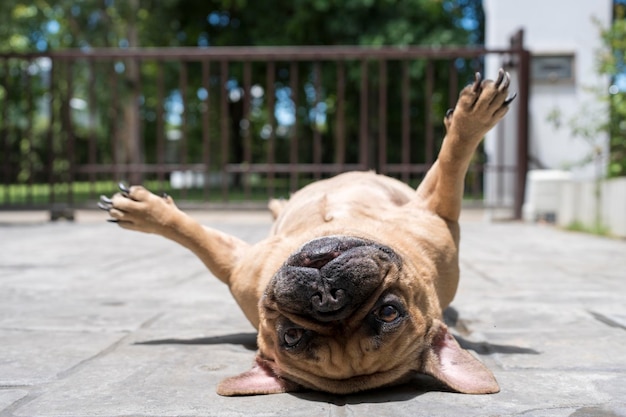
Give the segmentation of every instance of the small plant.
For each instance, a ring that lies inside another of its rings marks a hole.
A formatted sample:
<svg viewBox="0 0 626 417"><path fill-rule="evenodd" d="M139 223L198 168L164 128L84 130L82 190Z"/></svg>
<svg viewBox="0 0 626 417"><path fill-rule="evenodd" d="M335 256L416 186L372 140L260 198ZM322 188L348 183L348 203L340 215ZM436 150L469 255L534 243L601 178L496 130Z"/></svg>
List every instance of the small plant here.
<svg viewBox="0 0 626 417"><path fill-rule="evenodd" d="M591 87L587 86L585 90L595 97L594 103L587 103L569 120L564 123L561 108L555 108L548 114L547 119L555 128L560 129L565 123L569 128L572 135L585 141L589 146L590 151L586 157L571 165L584 165L596 161L597 177L611 177L626 176L626 15L626 4L615 8L615 20L610 27L604 29L598 20L594 20L598 28L602 43L602 47L596 54L596 68L597 74L611 81L608 87L604 85ZM608 148L608 159L605 172L603 166L603 146L602 134L607 134L609 139Z"/></svg>
<svg viewBox="0 0 626 417"><path fill-rule="evenodd" d="M604 97L609 107L610 113L609 120L605 129L609 136L610 141L609 146L610 153L607 173L609 177L626 176L626 4L618 4L615 8L615 20L609 28L604 29L598 24L604 48L598 55L598 64L597 69L599 74L610 77L611 85Z"/></svg>
<svg viewBox="0 0 626 417"><path fill-rule="evenodd" d="M596 224L592 226L588 226L577 220L569 224L566 228L567 230L575 232L580 232L593 234L601 236L611 236L611 232L607 227L600 223L596 223Z"/></svg>
<svg viewBox="0 0 626 417"><path fill-rule="evenodd" d="M602 183L607 178L626 176L626 4L617 3L615 9L615 19L610 27L604 28L598 20L594 20L602 40L602 48L596 53L596 71L601 78L610 80L609 86L604 85L584 88L595 98L593 103L585 103L572 118L564 122L561 108L554 108L548 115L546 120L559 130L564 124L568 127L573 137L581 139L588 145L589 151L586 156L567 167L594 165L594 195L595 205L593 222L591 226L576 221L569 225L568 230L582 231L605 236L610 234L609 228L604 225L602 219Z"/></svg>

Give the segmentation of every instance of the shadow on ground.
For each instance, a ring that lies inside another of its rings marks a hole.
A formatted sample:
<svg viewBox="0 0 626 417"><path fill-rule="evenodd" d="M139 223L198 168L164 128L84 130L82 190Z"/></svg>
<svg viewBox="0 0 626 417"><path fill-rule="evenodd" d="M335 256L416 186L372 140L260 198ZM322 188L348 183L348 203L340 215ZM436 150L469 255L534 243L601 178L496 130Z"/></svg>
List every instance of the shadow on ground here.
<svg viewBox="0 0 626 417"><path fill-rule="evenodd" d="M307 391L291 393L295 397L309 401L329 403L339 406L366 403L384 403L408 401L432 391L443 392L450 392L450 389L433 378L427 375L416 374L409 382L397 386L380 388L349 395L335 395L321 392ZM509 345L501 345L484 342L475 342L457 334L462 333L467 334L472 333L461 319L457 310L449 307L445 312L444 317L446 324L457 331L456 338L462 348L472 350L481 355L500 354L524 354L537 355L541 353L533 349ZM142 341L133 344L137 345L210 345L227 344L240 345L251 351L257 350L256 333L236 333L216 336L186 339L170 338Z"/></svg>

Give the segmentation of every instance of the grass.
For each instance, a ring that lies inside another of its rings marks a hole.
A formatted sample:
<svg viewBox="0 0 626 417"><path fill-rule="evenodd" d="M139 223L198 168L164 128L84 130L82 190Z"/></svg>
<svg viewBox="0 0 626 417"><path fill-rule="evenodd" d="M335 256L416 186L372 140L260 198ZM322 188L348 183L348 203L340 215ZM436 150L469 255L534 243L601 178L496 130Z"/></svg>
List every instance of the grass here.
<svg viewBox="0 0 626 417"><path fill-rule="evenodd" d="M70 183L58 183L53 185L44 183L23 184L0 184L0 209L47 209L53 206L87 208L95 208L100 195L111 196L119 191L117 182L112 180L102 180L100 181L77 181ZM225 194L220 184L211 184L207 189L201 188L173 189L168 180L147 180L142 183L146 188L157 194L166 193L173 197L177 203L189 204L210 203L254 203L265 204L270 197L281 198L287 198L291 195L289 178L274 178L273 183L273 193L268 178L257 178L251 184L247 191L241 186L229 186ZM300 188L314 180L301 176L296 187ZM482 196L472 196L473 199L481 200ZM409 184L414 187L418 184Z"/></svg>
<svg viewBox="0 0 626 417"><path fill-rule="evenodd" d="M591 234L607 237L611 237L611 233L610 229L606 226L600 223L596 223L590 226L583 223L579 221L574 221L567 226L566 230Z"/></svg>
<svg viewBox="0 0 626 417"><path fill-rule="evenodd" d="M37 183L33 184L18 184L0 185L0 208L46 208L52 205L94 206L101 195L111 196L119 191L117 182L113 181L78 181L80 182L53 184L55 185ZM266 202L270 196L269 185L265 182L251 187L247 193L242 187L229 187L225 199L221 186L212 186L205 189L201 188L173 189L168 181L151 180L144 182L143 186L156 193L166 193L172 196L176 201L193 203L208 202ZM289 197L289 192L288 182L276 179L274 186L274 197Z"/></svg>

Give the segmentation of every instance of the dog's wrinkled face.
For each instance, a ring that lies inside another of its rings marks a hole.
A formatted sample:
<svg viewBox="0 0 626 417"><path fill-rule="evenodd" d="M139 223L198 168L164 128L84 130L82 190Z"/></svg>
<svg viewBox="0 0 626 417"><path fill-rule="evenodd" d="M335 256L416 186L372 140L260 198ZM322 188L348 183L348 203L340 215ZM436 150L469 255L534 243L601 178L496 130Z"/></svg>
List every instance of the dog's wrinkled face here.
<svg viewBox="0 0 626 417"><path fill-rule="evenodd" d="M272 279L266 292L266 302L275 305L284 314L309 318L321 323L342 322L349 318L357 309L365 304L391 273L392 277L401 269L401 261L396 253L390 248L363 239L341 236L333 236L316 239L306 244L296 253L291 256Z"/></svg>
<svg viewBox="0 0 626 417"><path fill-rule="evenodd" d="M467 393L495 393L500 389L491 372L471 354L460 347L440 319L440 306L435 293L433 270L425 259L417 267L414 255L409 261L388 246L369 240L347 236L327 236L310 241L289 257L269 283L259 305L260 322L258 339L259 351L255 364L251 370L222 381L218 387L218 393L225 395L265 394L300 390L306 388L338 394L346 394L403 382L416 373L431 375L454 390Z"/></svg>
<svg viewBox="0 0 626 417"><path fill-rule="evenodd" d="M423 340L428 327L424 314L429 307L417 280L404 279L405 272L402 258L391 248L372 241L346 236L328 236L310 241L290 257L272 279L261 302L261 327L259 331L260 356L276 374L304 387L340 393L376 387L399 381L413 371L422 351Z"/></svg>

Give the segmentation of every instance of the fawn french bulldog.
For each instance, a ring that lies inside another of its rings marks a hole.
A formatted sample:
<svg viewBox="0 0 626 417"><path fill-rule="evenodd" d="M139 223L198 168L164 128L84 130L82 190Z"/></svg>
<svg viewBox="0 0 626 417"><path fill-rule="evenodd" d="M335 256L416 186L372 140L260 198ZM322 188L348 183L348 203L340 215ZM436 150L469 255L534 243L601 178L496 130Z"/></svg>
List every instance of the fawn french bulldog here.
<svg viewBox="0 0 626 417"><path fill-rule="evenodd" d="M111 198L102 197L100 207L108 211L113 221L123 228L161 235L190 249L218 279L225 283L248 319L258 331L258 352L251 370L220 382L217 391L223 395L267 394L310 389L342 394L405 382L416 373L431 375L455 391L476 394L499 392L499 387L492 373L474 356L460 347L443 322L442 312L454 298L459 278L458 250L459 242L459 220L465 176L473 154L485 134L505 115L514 96L508 97L509 75L501 69L496 80L483 80L477 73L475 82L462 90L456 107L447 113L444 121L447 131L438 158L416 190L394 179L369 172L350 172L306 186L285 202L273 201L269 204L275 220L268 239L252 245L219 231L202 226L177 208L170 197L154 195L140 186L120 187L121 191Z"/></svg>

